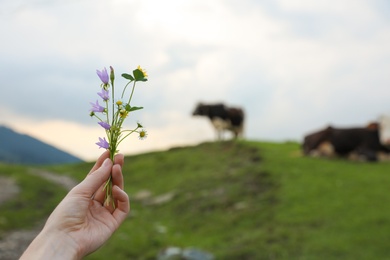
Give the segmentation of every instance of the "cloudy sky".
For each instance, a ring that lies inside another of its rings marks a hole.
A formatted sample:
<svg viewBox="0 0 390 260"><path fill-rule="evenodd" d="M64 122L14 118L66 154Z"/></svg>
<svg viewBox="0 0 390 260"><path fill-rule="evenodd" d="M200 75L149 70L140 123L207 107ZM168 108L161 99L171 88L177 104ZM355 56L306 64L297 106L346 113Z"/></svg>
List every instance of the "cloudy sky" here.
<svg viewBox="0 0 390 260"><path fill-rule="evenodd" d="M96 101L100 83L95 71L112 65L117 73L128 72L140 65L149 73L149 81L138 85L132 105L145 106L144 110L134 112L127 120L126 127L131 128L139 121L146 127L149 137L141 142L134 136L125 141L120 148L123 153L136 153L213 140L215 136L210 123L204 118L190 116L197 102L211 103L220 101L232 106L244 107L246 114L245 137L252 140L300 141L304 134L331 124L335 126L359 126L375 120L382 114L390 114L390 2L386 0L339 0L335 1L287 0L187 0L143 1L129 0L0 0L0 76L1 82L0 105L0 124L11 127L19 132L31 135L87 160L94 160L101 152L94 143L104 134L97 122L89 117L90 101ZM117 77L116 87L122 87L125 81Z"/></svg>

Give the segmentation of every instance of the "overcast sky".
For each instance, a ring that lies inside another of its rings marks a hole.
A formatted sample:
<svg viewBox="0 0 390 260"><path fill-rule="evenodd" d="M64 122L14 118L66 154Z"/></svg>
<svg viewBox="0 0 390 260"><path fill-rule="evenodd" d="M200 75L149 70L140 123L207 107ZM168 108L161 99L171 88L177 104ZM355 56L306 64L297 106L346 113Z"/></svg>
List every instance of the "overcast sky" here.
<svg viewBox="0 0 390 260"><path fill-rule="evenodd" d="M304 134L331 124L335 126L359 126L375 120L382 114L390 114L390 2L386 0L337 0L332 1L290 0L187 0L143 1L123 0L70 0L66 1L48 0L0 0L0 76L1 82L0 105L0 123L23 133L31 135L87 160L94 160L102 151L94 144L104 133L95 120L89 117L90 101L96 101L100 83L95 71L112 65L117 73L117 87L124 86L119 74L131 71L140 65L149 73L149 81L138 85L132 104L146 108L130 115L125 126L132 127L138 121L145 125L149 137L141 142L134 136L120 145L123 153L135 153L213 140L215 136L210 123L204 118L191 116L192 111L198 102L212 103L221 101L231 106L242 106L246 113L245 137L252 140L300 141Z"/></svg>

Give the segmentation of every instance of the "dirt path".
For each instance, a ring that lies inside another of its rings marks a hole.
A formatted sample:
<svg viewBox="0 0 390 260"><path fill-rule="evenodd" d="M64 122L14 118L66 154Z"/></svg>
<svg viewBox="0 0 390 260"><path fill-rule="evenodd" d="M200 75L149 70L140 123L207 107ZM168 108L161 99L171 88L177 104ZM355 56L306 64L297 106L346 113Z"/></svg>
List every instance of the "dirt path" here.
<svg viewBox="0 0 390 260"><path fill-rule="evenodd" d="M15 180L11 178L3 177L5 176L0 176L0 188L1 186L0 193L0 205L4 202L17 195L20 191L20 189L18 185L17 187Z"/></svg>
<svg viewBox="0 0 390 260"><path fill-rule="evenodd" d="M36 236L42 228L45 220L42 220L42 223L31 229L27 230L15 230L4 235L4 239L0 240L0 260L11 260L18 259L30 243ZM38 169L31 168L29 172L30 174L44 178L50 181L60 185L68 190L72 189L78 182L67 176L63 176L52 173ZM20 188L13 179L0 176L0 204L1 204L15 196L20 192Z"/></svg>
<svg viewBox="0 0 390 260"><path fill-rule="evenodd" d="M63 187L68 191L78 184L75 180L67 176L63 175L54 174L50 172L32 168L33 169L30 169L29 173L43 178L55 183Z"/></svg>

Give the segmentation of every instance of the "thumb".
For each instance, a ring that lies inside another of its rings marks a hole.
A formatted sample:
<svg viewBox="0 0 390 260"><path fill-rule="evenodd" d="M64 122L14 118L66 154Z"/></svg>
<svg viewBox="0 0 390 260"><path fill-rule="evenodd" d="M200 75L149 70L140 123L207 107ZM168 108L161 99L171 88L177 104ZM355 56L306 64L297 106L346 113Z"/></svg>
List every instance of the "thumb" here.
<svg viewBox="0 0 390 260"><path fill-rule="evenodd" d="M112 162L109 158L106 158L100 167L86 176L86 178L79 184L74 188L74 192L80 193L89 197L91 197L108 179L110 175L112 168L113 163Z"/></svg>

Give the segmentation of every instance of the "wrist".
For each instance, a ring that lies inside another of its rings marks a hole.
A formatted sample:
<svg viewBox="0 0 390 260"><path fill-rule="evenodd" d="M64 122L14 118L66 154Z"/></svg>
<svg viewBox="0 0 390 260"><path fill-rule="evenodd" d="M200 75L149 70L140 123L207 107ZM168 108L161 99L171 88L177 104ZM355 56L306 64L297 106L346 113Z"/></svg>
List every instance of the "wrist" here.
<svg viewBox="0 0 390 260"><path fill-rule="evenodd" d="M20 259L82 259L78 254L78 246L73 239L66 234L64 234L59 231L58 232L52 231L46 231L44 228L39 234L32 242L23 254Z"/></svg>

